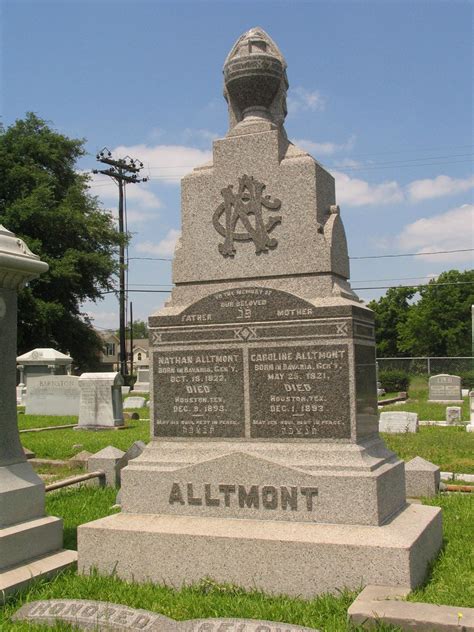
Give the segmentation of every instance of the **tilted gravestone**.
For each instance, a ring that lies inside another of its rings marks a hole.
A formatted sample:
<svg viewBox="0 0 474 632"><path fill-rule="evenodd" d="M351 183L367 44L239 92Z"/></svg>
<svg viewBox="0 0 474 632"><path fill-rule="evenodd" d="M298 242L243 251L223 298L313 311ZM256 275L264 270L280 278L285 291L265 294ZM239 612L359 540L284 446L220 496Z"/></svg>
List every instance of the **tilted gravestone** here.
<svg viewBox="0 0 474 632"><path fill-rule="evenodd" d="M51 575L73 563L76 558L76 552L62 550L63 532L61 519L45 515L45 499L44 484L27 461L19 437L16 408L17 292L27 282L47 270L47 265L29 250L24 242L0 225L0 604L4 601L7 595L25 586L36 577Z"/></svg>
<svg viewBox="0 0 474 632"><path fill-rule="evenodd" d="M277 46L262 29L253 29L239 38L224 64L224 82L231 126L225 138L214 141L212 162L196 169L182 180L182 235L174 254L174 289L169 303L149 319L151 363L152 439L142 454L122 470L122 513L79 527L79 570L85 573L94 568L139 581L151 580L179 585L208 577L270 592L304 596L365 583L414 585L423 580L428 564L442 544L440 508L406 505L404 465L379 438L373 313L362 304L349 286L349 258L339 207L335 203L334 179L306 152L289 142L283 125L286 113L286 63Z"/></svg>
<svg viewBox="0 0 474 632"><path fill-rule="evenodd" d="M25 413L35 415L58 415L56 416L68 415L77 416L79 412L80 391L78 383L79 378L74 376L64 375L51 375L47 376L29 376L25 406L26 406Z"/></svg>
<svg viewBox="0 0 474 632"><path fill-rule="evenodd" d="M119 428L124 426L122 395L123 377L118 373L84 373L79 377L80 397L79 417L77 429L83 429L94 430Z"/></svg>
<svg viewBox="0 0 474 632"><path fill-rule="evenodd" d="M461 384L461 378L458 376L444 374L429 377L429 401L436 402L457 402L462 403Z"/></svg>

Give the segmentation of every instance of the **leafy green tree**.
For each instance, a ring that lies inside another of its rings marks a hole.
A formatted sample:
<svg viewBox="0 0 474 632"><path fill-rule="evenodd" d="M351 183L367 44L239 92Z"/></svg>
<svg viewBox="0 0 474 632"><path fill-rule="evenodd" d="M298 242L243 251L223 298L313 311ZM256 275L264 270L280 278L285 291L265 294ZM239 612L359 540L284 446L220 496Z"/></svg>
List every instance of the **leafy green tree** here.
<svg viewBox="0 0 474 632"><path fill-rule="evenodd" d="M410 302L416 292L415 288L394 287L387 290L385 296L381 297L378 301L374 300L368 303L368 307L374 311L375 315L375 329L377 352L377 357L397 357L401 355L409 355L409 353L400 354L399 341L399 330L407 318L412 306Z"/></svg>
<svg viewBox="0 0 474 632"><path fill-rule="evenodd" d="M114 256L121 239L110 214L102 210L96 197L91 195L88 187L89 177L76 171L76 161L85 154L84 140L69 138L57 132L33 113L28 113L23 120L18 120L8 128L0 127L0 223L26 241L27 245L49 265L49 271L30 283L19 295L18 352L22 353L36 347L51 346L70 353L80 368L93 368L102 343L80 306L85 300L97 301L103 292L113 290L113 275L118 269Z"/></svg>
<svg viewBox="0 0 474 632"><path fill-rule="evenodd" d="M148 338L148 331L147 322L140 320L133 320L133 340L139 339ZM130 330L131 329L127 328L126 333L126 339L130 339ZM115 335L119 336L119 330L117 330Z"/></svg>
<svg viewBox="0 0 474 632"><path fill-rule="evenodd" d="M405 320L399 325L399 351L415 356L472 356L471 307L474 303L474 270L469 270L462 272L455 270L450 270L439 275L437 279L432 281L425 287L419 288L420 298L409 312Z"/></svg>

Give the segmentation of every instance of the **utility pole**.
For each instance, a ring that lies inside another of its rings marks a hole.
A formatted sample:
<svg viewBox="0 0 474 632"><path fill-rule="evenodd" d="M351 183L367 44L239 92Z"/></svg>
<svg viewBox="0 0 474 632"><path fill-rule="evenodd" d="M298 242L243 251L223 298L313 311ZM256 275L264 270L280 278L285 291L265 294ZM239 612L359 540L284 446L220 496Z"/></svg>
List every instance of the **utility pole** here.
<svg viewBox="0 0 474 632"><path fill-rule="evenodd" d="M143 163L128 156L114 160L110 151L106 147L98 153L96 157L98 161L111 166L107 169L101 170L96 169L92 171L95 174L100 173L110 177L116 182L119 188L119 204L118 208L119 218L119 231L122 238L119 253L119 317L120 361L120 371L123 376L127 375L127 365L126 338L125 333L126 329L125 314L125 257L124 230L124 188L126 183L135 183L146 182L149 178L139 178L138 174L143 167Z"/></svg>
<svg viewBox="0 0 474 632"><path fill-rule="evenodd" d="M130 302L130 375L133 375L134 362L133 355L134 333L133 335L133 304L134 303Z"/></svg>

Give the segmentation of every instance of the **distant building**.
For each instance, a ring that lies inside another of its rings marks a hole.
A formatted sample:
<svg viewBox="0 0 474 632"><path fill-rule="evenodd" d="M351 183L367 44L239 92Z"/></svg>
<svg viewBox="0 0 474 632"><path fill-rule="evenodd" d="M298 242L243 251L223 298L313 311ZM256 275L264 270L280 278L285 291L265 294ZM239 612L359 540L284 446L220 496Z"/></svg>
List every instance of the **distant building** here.
<svg viewBox="0 0 474 632"><path fill-rule="evenodd" d="M112 331L99 331L97 332L103 341L102 351L100 355L101 370L106 371L118 371L120 368L120 344L119 337ZM134 374L138 368L147 368L149 365L149 341L145 338L133 340L133 360ZM130 340L126 340L127 352L127 361L130 362Z"/></svg>

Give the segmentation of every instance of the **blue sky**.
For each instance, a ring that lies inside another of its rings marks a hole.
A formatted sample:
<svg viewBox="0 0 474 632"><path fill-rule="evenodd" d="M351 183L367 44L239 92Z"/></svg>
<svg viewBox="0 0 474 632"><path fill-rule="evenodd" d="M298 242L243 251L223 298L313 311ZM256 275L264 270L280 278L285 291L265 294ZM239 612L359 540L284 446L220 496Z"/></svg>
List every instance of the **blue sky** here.
<svg viewBox="0 0 474 632"><path fill-rule="evenodd" d="M170 258L180 226L180 178L194 166L209 159L213 138L226 135L227 109L222 94L222 64L239 34L254 26L262 26L277 43L287 60L290 86L286 127L290 139L309 151L336 177L336 191L352 257L473 248L473 3L461 1L346 2L256 1L211 1L80 0L44 1L2 0L2 119L7 125L30 110L53 123L58 130L70 136L86 138L89 155L80 162L81 170L96 168L95 153L106 144L117 156L129 154L143 160L149 183L127 186L128 225L131 232L129 284L144 289L166 289L171 283L171 262L141 260L134 257ZM444 270L472 268L473 252L398 258L352 259L351 280L354 287L422 283ZM116 298L109 297L98 305L85 305L98 327L116 327L118 319ZM136 318L145 318L163 303L167 294L130 293ZM91 188L108 209L116 207L117 188L103 177L95 177ZM369 300L383 294L385 290L357 290L362 299Z"/></svg>

